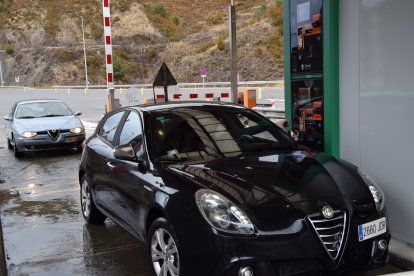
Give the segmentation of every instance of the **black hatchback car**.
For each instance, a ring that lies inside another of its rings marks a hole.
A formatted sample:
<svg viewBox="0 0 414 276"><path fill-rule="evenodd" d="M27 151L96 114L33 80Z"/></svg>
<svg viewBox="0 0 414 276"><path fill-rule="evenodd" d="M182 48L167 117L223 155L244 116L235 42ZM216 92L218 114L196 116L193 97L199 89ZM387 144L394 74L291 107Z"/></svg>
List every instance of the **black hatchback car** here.
<svg viewBox="0 0 414 276"><path fill-rule="evenodd" d="M147 245L149 258L154 275L186 276L217 275L262 276L307 274L316 275L346 274L352 271L360 271L384 265L388 259L389 229L386 218L383 193L371 177L358 168L344 161L322 153L314 153L299 145L272 122L253 111L237 105L207 102L190 103L186 102L128 107L106 115L99 124L95 133L87 140L83 153L79 173L82 213L88 223L103 223L107 216Z"/></svg>

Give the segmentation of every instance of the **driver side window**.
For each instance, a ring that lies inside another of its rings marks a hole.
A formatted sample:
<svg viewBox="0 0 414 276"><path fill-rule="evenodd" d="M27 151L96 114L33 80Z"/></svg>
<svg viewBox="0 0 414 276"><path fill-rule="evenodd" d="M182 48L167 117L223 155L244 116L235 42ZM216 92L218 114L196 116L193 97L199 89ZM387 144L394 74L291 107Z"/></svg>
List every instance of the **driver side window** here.
<svg viewBox="0 0 414 276"><path fill-rule="evenodd" d="M119 141L119 145L131 145L139 158L144 153L143 142L143 137L142 126L141 122L140 117L135 111L131 111L126 120L120 135Z"/></svg>

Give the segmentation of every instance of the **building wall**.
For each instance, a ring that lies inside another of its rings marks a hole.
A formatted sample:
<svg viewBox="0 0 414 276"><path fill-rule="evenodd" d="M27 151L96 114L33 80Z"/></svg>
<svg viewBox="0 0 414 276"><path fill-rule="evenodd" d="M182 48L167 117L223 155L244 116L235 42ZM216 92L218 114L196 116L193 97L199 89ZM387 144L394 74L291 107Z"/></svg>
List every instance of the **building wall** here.
<svg viewBox="0 0 414 276"><path fill-rule="evenodd" d="M373 177L385 192L391 230L394 237L406 242L414 244L414 56L414 36L412 32L414 24L414 0L340 0L340 39L340 157L359 166Z"/></svg>

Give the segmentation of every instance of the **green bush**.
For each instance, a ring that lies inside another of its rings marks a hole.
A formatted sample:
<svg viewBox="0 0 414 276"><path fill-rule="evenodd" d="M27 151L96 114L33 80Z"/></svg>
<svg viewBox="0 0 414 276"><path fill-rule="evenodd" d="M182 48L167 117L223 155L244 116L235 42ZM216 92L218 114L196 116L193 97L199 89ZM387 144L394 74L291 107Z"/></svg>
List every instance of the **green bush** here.
<svg viewBox="0 0 414 276"><path fill-rule="evenodd" d="M6 9L3 3L0 2L0 12L4 12Z"/></svg>
<svg viewBox="0 0 414 276"><path fill-rule="evenodd" d="M113 63L114 79L122 82L126 82L127 81L127 77L126 75L127 69L125 63L116 55L114 55Z"/></svg>
<svg viewBox="0 0 414 276"><path fill-rule="evenodd" d="M151 61L152 61L157 58L158 54L156 50L152 49L148 52L147 56L150 62Z"/></svg>
<svg viewBox="0 0 414 276"><path fill-rule="evenodd" d="M154 13L157 14L162 17L165 18L167 17L167 12L165 7L163 3L157 3L156 5L155 3L153 10L154 8Z"/></svg>
<svg viewBox="0 0 414 276"><path fill-rule="evenodd" d="M180 22L180 17L177 15L173 15L175 16L171 16L173 17L171 18L174 24L178 26Z"/></svg>
<svg viewBox="0 0 414 276"><path fill-rule="evenodd" d="M70 54L68 52L64 51L65 52L61 52L59 55L59 59L61 62L65 62L69 61L70 57Z"/></svg>
<svg viewBox="0 0 414 276"><path fill-rule="evenodd" d="M217 46L218 50L223 51L225 48L225 41L223 36L219 36L217 40Z"/></svg>
<svg viewBox="0 0 414 276"><path fill-rule="evenodd" d="M12 45L8 44L5 46L5 50L6 54L11 55L14 53L14 49Z"/></svg>

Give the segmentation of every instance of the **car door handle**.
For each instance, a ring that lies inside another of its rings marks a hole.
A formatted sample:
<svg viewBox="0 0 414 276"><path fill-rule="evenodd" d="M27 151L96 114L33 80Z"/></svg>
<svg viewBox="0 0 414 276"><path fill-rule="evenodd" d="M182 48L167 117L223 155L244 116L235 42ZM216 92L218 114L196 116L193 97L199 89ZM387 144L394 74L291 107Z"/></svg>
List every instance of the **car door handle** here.
<svg viewBox="0 0 414 276"><path fill-rule="evenodd" d="M107 162L107 166L112 170L113 170L117 167L116 166L115 164L111 162Z"/></svg>

